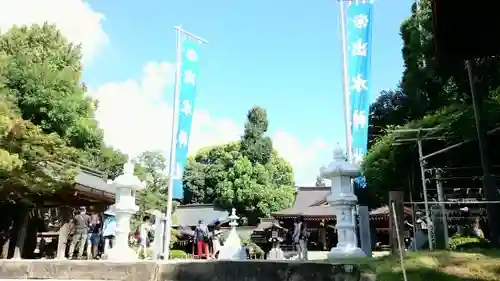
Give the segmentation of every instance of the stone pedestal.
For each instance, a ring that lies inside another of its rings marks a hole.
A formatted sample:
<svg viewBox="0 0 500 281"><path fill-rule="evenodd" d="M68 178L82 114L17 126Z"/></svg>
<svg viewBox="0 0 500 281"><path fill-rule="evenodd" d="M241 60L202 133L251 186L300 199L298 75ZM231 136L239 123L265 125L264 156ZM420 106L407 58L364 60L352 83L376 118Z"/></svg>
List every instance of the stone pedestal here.
<svg viewBox="0 0 500 281"><path fill-rule="evenodd" d="M285 260L284 253L280 248L274 248L270 250L267 256L267 259L270 260Z"/></svg>
<svg viewBox="0 0 500 281"><path fill-rule="evenodd" d="M246 249L242 246L240 238L236 231L236 226L239 224L235 221L240 218L235 214L235 210L233 207L231 215L227 218L232 221L228 224L232 227L231 228L230 232L226 240L220 250L219 254L218 259L223 260L246 260L247 256Z"/></svg>
<svg viewBox="0 0 500 281"><path fill-rule="evenodd" d="M136 190L140 190L146 186L133 174L134 170L133 164L129 163L124 165L124 174L120 175L113 183L116 189L115 197L116 229L116 243L103 258L108 260L123 261L133 261L137 259L136 253L128 244L130 229L130 217L140 209L135 203L135 196Z"/></svg>
<svg viewBox="0 0 500 281"><path fill-rule="evenodd" d="M355 196L351 179L360 175L359 166L347 162L344 152L340 148L334 149L333 161L326 167L321 168L320 174L324 178L331 180L331 193L327 198L328 203L334 207L337 222L336 226L338 237L338 244L329 251L328 258L331 261L344 258L366 257L365 253L357 246L356 219L356 211L357 197Z"/></svg>

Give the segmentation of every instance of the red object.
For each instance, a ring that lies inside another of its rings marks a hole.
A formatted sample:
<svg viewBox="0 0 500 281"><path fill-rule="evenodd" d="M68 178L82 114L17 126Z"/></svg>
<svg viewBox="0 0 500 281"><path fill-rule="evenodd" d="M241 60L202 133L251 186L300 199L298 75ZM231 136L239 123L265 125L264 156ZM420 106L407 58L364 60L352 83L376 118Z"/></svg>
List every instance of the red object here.
<svg viewBox="0 0 500 281"><path fill-rule="evenodd" d="M203 241L197 241L197 256L200 258L204 256L208 258L210 256L209 251L209 247L207 242ZM203 255L203 251L205 251L205 255Z"/></svg>

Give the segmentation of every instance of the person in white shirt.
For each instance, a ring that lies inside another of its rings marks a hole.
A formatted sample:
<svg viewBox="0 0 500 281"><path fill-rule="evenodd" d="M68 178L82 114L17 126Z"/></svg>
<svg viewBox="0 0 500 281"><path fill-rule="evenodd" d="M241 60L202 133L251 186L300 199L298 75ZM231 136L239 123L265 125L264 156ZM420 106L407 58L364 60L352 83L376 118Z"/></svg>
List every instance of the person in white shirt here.
<svg viewBox="0 0 500 281"><path fill-rule="evenodd" d="M213 259L217 259L218 258L218 254L220 250L221 246L220 241L219 242L220 237L219 237L222 232L220 229L220 221L216 221L214 227L211 237L212 249L212 257Z"/></svg>
<svg viewBox="0 0 500 281"><path fill-rule="evenodd" d="M116 219L114 215L105 212L104 216L105 216L103 227L104 248L104 249L105 254L108 250L114 246L115 237L116 233Z"/></svg>
<svg viewBox="0 0 500 281"><path fill-rule="evenodd" d="M139 227L139 247L137 251L137 257L140 258L141 256L146 257L147 255L146 251L148 246L148 241L149 233L151 229L150 218L149 216L144 216L143 221Z"/></svg>

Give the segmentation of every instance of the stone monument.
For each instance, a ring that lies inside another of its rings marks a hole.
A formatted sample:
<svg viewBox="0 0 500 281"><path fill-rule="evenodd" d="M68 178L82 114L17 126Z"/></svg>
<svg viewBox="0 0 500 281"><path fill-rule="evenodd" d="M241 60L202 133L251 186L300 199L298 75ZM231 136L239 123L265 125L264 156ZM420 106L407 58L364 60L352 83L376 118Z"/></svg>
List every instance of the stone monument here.
<svg viewBox="0 0 500 281"><path fill-rule="evenodd" d="M236 231L236 226L239 224L235 221L240 218L235 213L236 211L234 207L231 214L228 218L230 221L229 225L231 226L230 232L226 240L220 250L219 254L218 259L223 260L247 260L247 255L246 248L242 246L240 238Z"/></svg>
<svg viewBox="0 0 500 281"><path fill-rule="evenodd" d="M335 148L333 154L333 161L326 167L321 168L320 175L324 178L331 180L331 192L327 199L328 203L335 209L336 222L336 226L338 237L338 244L329 251L327 260L331 261L344 258L366 257L365 253L357 246L356 219L356 208L357 200L352 183L352 179L360 175L360 169L358 165L347 162L345 155L341 148Z"/></svg>
<svg viewBox="0 0 500 281"><path fill-rule="evenodd" d="M132 261L137 259L136 253L133 249L129 247L130 217L140 209L135 203L135 195L136 191L144 188L145 184L138 179L134 174L134 166L131 162L124 164L123 174L117 177L112 183L116 187L115 198L116 229L115 244L113 248L109 249L108 253L104 255L103 259L121 261Z"/></svg>

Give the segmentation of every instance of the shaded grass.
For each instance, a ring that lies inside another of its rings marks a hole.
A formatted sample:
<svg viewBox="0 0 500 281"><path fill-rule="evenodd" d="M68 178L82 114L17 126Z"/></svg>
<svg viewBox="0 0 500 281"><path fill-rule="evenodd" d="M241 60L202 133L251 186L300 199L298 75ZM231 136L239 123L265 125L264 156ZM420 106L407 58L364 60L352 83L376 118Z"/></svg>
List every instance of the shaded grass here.
<svg viewBox="0 0 500 281"><path fill-rule="evenodd" d="M405 264L408 281L494 281L500 281L500 251L496 250L481 250L472 252L452 252L446 251L407 253L405 257ZM359 265L364 272L376 275L376 280L385 281L402 281L403 277L398 256L389 256L373 260L369 263Z"/></svg>

